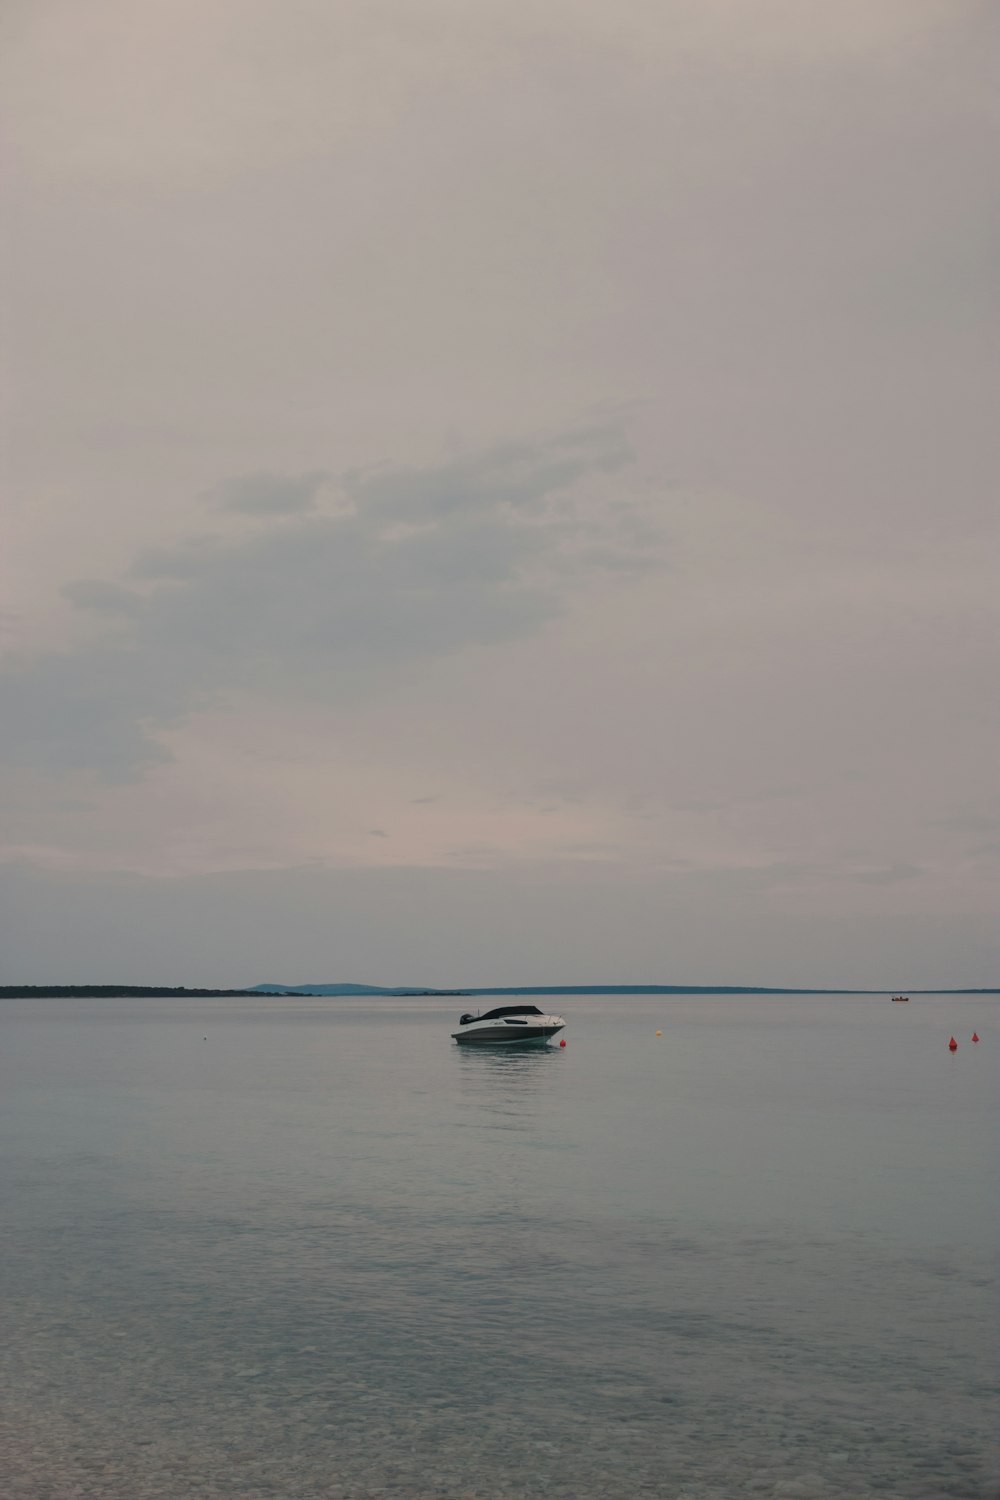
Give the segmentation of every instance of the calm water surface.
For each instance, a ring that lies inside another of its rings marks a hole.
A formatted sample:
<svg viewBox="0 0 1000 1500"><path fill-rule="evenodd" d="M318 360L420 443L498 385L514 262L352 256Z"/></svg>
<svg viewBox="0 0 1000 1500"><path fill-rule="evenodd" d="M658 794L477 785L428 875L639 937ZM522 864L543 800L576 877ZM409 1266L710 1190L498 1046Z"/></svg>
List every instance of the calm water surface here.
<svg viewBox="0 0 1000 1500"><path fill-rule="evenodd" d="M565 998L567 1048L511 1055L457 1049L448 1038L463 1002L250 999L0 1001L2 1245L5 1498L137 1500L194 1496L268 1500L499 1500L500 1496L842 1499L1000 1498L997 1262L1000 1005L997 998L768 998Z"/></svg>

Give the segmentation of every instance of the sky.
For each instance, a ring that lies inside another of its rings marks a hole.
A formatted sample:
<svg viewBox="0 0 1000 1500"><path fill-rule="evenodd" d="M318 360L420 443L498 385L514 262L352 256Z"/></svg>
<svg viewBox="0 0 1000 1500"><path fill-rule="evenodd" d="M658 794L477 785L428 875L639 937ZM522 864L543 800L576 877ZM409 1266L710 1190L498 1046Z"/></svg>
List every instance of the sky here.
<svg viewBox="0 0 1000 1500"><path fill-rule="evenodd" d="M0 901L2 982L226 985L355 981L389 984L731 983L878 988L1000 985L1000 519L996 409L1000 8L985 0L356 0L8 0L3 13L5 179Z"/></svg>

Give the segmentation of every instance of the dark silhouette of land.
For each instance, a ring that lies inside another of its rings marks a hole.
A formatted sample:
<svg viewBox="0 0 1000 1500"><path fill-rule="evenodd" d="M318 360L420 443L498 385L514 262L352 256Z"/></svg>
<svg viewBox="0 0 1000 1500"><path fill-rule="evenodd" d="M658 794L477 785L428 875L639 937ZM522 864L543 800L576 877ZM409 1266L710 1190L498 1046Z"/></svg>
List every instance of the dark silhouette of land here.
<svg viewBox="0 0 1000 1500"><path fill-rule="evenodd" d="M100 997L113 998L134 996L169 997L250 996L258 992L246 989L242 990L154 986L104 985L0 985L0 998Z"/></svg>
<svg viewBox="0 0 1000 1500"><path fill-rule="evenodd" d="M533 986L457 989L438 989L426 987L385 987L357 984L320 984L289 986L267 983L241 989L192 988L183 986L93 985L0 985L0 998L121 997L165 997L188 998L277 996L291 998L303 997L410 998L426 997L563 996L606 995L635 996L658 995L872 995L889 993L888 989L823 989L756 986L642 985L597 985ZM908 990L909 995L981 995L1000 994L1000 988L983 988Z"/></svg>

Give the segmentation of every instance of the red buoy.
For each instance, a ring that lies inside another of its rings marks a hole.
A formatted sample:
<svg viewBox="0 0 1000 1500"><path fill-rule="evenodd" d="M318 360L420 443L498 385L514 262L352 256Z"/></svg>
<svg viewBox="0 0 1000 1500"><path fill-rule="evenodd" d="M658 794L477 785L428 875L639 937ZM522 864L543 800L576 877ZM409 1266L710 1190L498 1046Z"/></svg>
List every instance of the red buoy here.
<svg viewBox="0 0 1000 1500"><path fill-rule="evenodd" d="M957 1043L954 1037L952 1036L949 1042L949 1050L953 1051L957 1050Z"/></svg>
<svg viewBox="0 0 1000 1500"><path fill-rule="evenodd" d="M566 1043L565 1039L561 1039L559 1044L561 1048L565 1048L566 1044Z"/></svg>
<svg viewBox="0 0 1000 1500"><path fill-rule="evenodd" d="M974 1032L971 1039L973 1043L978 1043L980 1039L977 1033Z"/></svg>

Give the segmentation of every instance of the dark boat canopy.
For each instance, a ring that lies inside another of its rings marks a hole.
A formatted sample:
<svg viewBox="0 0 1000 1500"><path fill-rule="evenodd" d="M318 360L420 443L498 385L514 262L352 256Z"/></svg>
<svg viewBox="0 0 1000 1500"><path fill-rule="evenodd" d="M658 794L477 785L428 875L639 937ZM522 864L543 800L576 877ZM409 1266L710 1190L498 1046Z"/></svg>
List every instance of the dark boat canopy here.
<svg viewBox="0 0 1000 1500"><path fill-rule="evenodd" d="M544 1014L536 1007L529 1004L520 1004L497 1007L476 1018L480 1020L497 1019L509 1016L516 1016L525 1015L538 1016Z"/></svg>

